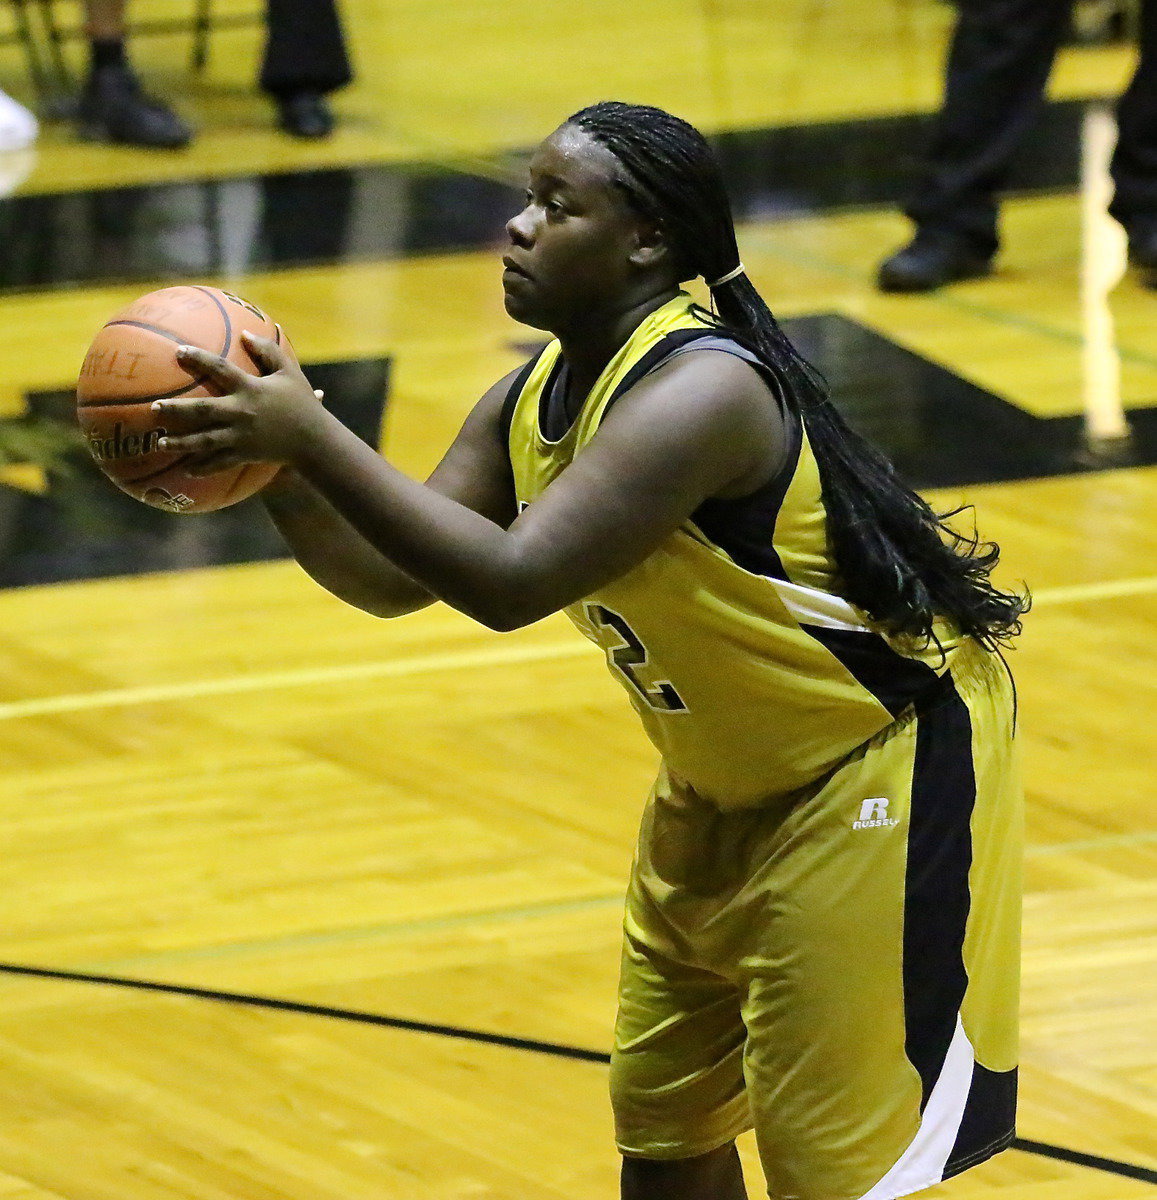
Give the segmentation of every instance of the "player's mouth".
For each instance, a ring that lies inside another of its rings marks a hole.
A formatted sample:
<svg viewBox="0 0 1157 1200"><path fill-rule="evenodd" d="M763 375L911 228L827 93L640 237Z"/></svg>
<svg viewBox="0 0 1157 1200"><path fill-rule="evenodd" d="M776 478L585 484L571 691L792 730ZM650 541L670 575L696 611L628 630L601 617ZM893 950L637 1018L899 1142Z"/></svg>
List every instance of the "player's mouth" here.
<svg viewBox="0 0 1157 1200"><path fill-rule="evenodd" d="M503 277L504 281L518 278L530 280L533 277L510 256L508 255L502 259L504 268Z"/></svg>

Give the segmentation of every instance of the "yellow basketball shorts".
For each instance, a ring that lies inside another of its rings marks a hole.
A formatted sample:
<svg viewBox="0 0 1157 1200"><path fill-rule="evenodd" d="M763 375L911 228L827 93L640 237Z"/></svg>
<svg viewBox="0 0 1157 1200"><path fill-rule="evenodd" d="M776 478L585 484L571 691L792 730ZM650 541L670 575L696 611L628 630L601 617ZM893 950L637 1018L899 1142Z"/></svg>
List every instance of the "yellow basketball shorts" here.
<svg viewBox="0 0 1157 1200"><path fill-rule="evenodd" d="M1010 1144L1015 1130L1022 821L1014 742L1015 701L1008 673L997 655L978 655L952 675L934 703L886 728L808 792L756 809L723 813L663 770L646 808L628 894L611 1086L619 1149L624 1155L669 1160L705 1154L752 1127L774 1200L887 1200L919 1190L985 1159Z"/></svg>

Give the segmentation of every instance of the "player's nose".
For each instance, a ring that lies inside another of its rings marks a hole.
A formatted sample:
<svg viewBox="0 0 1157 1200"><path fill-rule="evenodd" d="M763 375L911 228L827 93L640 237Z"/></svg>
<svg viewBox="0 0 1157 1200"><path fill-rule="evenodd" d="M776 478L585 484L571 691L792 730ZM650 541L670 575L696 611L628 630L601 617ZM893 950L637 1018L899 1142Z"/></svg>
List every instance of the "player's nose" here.
<svg viewBox="0 0 1157 1200"><path fill-rule="evenodd" d="M512 243L519 246L528 247L533 243L533 226L530 216L529 208L524 208L506 223L506 232Z"/></svg>

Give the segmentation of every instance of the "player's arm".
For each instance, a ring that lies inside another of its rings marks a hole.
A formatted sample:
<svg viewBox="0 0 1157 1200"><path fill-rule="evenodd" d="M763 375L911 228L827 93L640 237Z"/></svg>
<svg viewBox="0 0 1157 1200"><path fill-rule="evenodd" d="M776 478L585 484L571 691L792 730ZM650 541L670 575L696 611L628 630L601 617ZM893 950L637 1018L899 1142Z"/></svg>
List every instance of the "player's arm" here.
<svg viewBox="0 0 1157 1200"><path fill-rule="evenodd" d="M259 496L301 567L321 586L352 606L383 618L419 610L438 598L384 556L302 475L288 465ZM517 372L512 372L489 389L469 415L458 435L426 483L427 488L505 528L515 517L513 485L506 448L499 431L501 407Z"/></svg>
<svg viewBox="0 0 1157 1200"><path fill-rule="evenodd" d="M257 378L199 349L181 350L182 360L232 393L221 397L159 401L157 410L179 413L199 431L165 439L166 447L193 456L196 469L214 470L243 460L289 462L380 555L430 593L494 629L506 630L528 624L595 591L642 562L709 497L746 495L771 478L784 456L783 420L764 382L746 362L716 351L687 352L645 378L617 403L594 438L535 502L509 524L402 474L315 402L306 382L271 341L247 337L252 350L276 373ZM486 439L496 435L497 408L477 414Z"/></svg>

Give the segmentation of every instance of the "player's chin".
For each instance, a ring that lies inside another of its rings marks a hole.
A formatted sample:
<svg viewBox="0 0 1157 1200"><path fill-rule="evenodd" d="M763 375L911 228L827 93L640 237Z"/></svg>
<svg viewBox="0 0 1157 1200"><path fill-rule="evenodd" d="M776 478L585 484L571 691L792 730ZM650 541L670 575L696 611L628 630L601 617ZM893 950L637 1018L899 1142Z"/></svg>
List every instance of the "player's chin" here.
<svg viewBox="0 0 1157 1200"><path fill-rule="evenodd" d="M504 306L507 314L520 323L539 329L549 329L550 325L546 315L522 289L504 288Z"/></svg>

